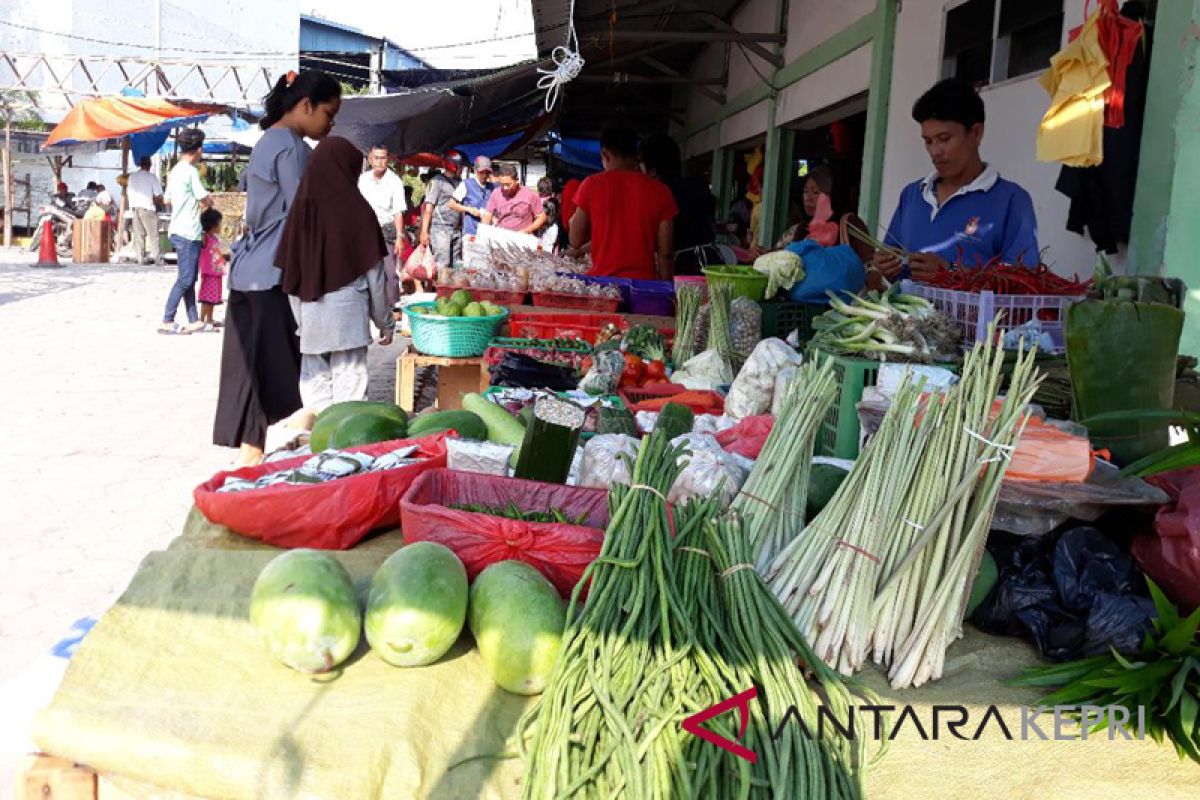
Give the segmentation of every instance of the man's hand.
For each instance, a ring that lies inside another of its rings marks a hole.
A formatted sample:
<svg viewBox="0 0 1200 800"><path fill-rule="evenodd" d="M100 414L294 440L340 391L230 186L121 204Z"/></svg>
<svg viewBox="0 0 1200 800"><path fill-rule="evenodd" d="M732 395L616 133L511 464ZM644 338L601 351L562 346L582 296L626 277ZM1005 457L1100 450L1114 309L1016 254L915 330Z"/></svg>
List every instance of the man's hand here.
<svg viewBox="0 0 1200 800"><path fill-rule="evenodd" d="M389 330L382 331L379 340L379 344L385 346L390 345L393 341L394 333L394 329L387 329Z"/></svg>
<svg viewBox="0 0 1200 800"><path fill-rule="evenodd" d="M910 258L910 266L912 274L914 280L923 281L933 277L937 273L948 268L949 264L946 260L933 253L915 253Z"/></svg>
<svg viewBox="0 0 1200 800"><path fill-rule="evenodd" d="M890 252L885 250L877 250L873 255L870 266L872 267L890 281L895 280L901 273L903 266L902 261L897 256Z"/></svg>
<svg viewBox="0 0 1200 800"><path fill-rule="evenodd" d="M428 230L421 230L419 243L423 246L428 246L430 241L430 235Z"/></svg>

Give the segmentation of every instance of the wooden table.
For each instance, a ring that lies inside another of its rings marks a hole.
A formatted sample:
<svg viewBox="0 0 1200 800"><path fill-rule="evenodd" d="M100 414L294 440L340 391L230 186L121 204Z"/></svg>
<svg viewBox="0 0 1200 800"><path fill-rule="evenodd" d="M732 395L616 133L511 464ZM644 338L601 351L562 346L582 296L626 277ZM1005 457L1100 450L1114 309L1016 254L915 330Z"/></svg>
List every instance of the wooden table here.
<svg viewBox="0 0 1200 800"><path fill-rule="evenodd" d="M396 388L395 403L411 414L415 406L416 371L418 367L434 366L438 367L437 409L441 410L460 409L462 396L467 393L486 391L490 383L490 375L483 357L467 358L449 358L422 354L412 349L411 340L401 339L402 349L396 363Z"/></svg>

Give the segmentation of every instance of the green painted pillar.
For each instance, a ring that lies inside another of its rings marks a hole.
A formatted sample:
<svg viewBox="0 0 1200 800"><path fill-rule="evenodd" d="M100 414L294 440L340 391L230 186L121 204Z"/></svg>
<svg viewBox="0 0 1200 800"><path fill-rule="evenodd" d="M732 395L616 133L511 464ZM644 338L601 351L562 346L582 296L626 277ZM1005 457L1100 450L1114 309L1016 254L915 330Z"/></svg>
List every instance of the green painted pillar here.
<svg viewBox="0 0 1200 800"><path fill-rule="evenodd" d="M767 101L768 114L764 152L762 197L758 244L765 248L770 247L778 238L776 222L781 195L781 176L784 172L780 161L784 158L782 131L776 126L776 96L773 92Z"/></svg>
<svg viewBox="0 0 1200 800"><path fill-rule="evenodd" d="M1193 0L1191 15L1185 26L1169 27L1159 23L1157 47L1178 47L1184 50L1183 69L1176 79L1180 85L1181 95L1173 125L1175 134L1174 174L1165 221L1164 271L1167 276L1182 279L1188 286L1184 307L1186 318L1180 351L1188 355L1200 354L1200 229L1200 196L1196 184L1200 176L1200 82L1197 78L1197 68L1200 64L1200 0ZM1167 34L1186 30L1183 36ZM1151 82L1161 79L1152 72ZM1165 9L1159 4L1160 14Z"/></svg>
<svg viewBox="0 0 1200 800"><path fill-rule="evenodd" d="M1180 111L1189 87L1193 87L1197 55L1195 26L1200 23L1200 0L1177 0L1158 3L1155 45L1152 55L1129 254L1130 271L1154 276L1162 273L1168 237L1168 219L1175 203L1174 192L1176 177L1186 175L1177 169L1178 147L1177 135L1187 131L1186 126L1181 126ZM1193 188L1198 173L1192 173L1190 179ZM1200 286L1200 281L1188 280L1188 284Z"/></svg>
<svg viewBox="0 0 1200 800"><path fill-rule="evenodd" d="M889 114L896 27L899 4L899 0L878 0L875 15L872 60L868 100L863 168L860 187L860 214L871 229L876 231L879 227L883 173Z"/></svg>
<svg viewBox="0 0 1200 800"><path fill-rule="evenodd" d="M780 179L780 190L774 217L775 232L772 241L772 246L787 228L788 222L788 213L792 200L793 178L795 167L794 155L795 151L795 129L785 128L780 131L780 147L781 151L779 181ZM799 203L801 198L795 198Z"/></svg>
<svg viewBox="0 0 1200 800"><path fill-rule="evenodd" d="M723 146L718 146L713 153L713 161L711 169L712 190L716 198L716 215L718 220L723 220L727 218L730 201L732 170L731 154L728 148Z"/></svg>

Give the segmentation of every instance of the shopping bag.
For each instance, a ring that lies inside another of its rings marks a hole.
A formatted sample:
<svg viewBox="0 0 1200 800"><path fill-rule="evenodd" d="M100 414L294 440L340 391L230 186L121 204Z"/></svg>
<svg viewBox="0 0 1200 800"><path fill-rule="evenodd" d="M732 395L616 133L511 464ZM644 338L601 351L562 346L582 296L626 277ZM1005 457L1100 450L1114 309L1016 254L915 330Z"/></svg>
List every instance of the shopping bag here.
<svg viewBox="0 0 1200 800"><path fill-rule="evenodd" d="M436 261L431 248L426 244L420 244L413 252L405 262L403 272L401 277L405 279L422 281L433 280L436 272Z"/></svg>
<svg viewBox="0 0 1200 800"><path fill-rule="evenodd" d="M364 473L312 485L283 484L239 492L217 492L230 476L253 481L269 473L297 468L312 456L306 455L218 474L194 490L193 498L198 508L210 522L224 526L243 536L282 548L306 547L319 549L342 550L351 548L373 530L396 527L400 521L399 502L414 480L426 472L445 467L447 462L446 433L416 439L390 441L345 449L376 457L409 445L419 447L414 456L423 461L395 469Z"/></svg>

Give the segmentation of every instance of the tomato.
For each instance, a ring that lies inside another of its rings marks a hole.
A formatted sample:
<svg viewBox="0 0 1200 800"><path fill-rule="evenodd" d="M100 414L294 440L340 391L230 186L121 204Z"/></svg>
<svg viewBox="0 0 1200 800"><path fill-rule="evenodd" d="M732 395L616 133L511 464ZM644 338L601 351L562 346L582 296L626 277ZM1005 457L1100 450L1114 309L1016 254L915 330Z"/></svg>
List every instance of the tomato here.
<svg viewBox="0 0 1200 800"><path fill-rule="evenodd" d="M635 387L640 385L642 377L642 365L640 359L627 356L626 364L621 376L620 385L628 387Z"/></svg>
<svg viewBox="0 0 1200 800"><path fill-rule="evenodd" d="M643 370L646 382L648 383L652 381L658 382L666 377L666 371L665 364L661 361L654 361L646 362Z"/></svg>

